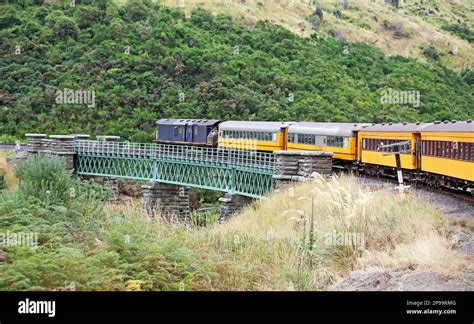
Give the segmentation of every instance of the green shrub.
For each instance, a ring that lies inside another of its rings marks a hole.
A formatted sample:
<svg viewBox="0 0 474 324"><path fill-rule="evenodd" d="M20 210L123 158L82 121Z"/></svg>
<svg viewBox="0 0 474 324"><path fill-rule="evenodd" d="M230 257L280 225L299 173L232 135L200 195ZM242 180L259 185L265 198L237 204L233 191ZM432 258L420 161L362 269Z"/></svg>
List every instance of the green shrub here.
<svg viewBox="0 0 474 324"><path fill-rule="evenodd" d="M440 57L438 52L436 48L432 46L430 46L423 49L422 52L426 57L434 61L439 61Z"/></svg>
<svg viewBox="0 0 474 324"><path fill-rule="evenodd" d="M3 144L16 144L18 140L19 141L16 137L11 135L3 134L4 135L0 135L0 143Z"/></svg>
<svg viewBox="0 0 474 324"><path fill-rule="evenodd" d="M470 29L467 25L461 24L444 24L443 26L442 24L442 29L451 32L459 37L464 39L473 44L474 40L474 31Z"/></svg>
<svg viewBox="0 0 474 324"><path fill-rule="evenodd" d="M20 179L20 183L18 189L21 196L29 201L31 199L43 202L48 205L58 203L62 203L68 200L70 196L70 191L72 187L71 175L65 172L66 162L61 158L49 156L35 156L24 161L17 166L16 173Z"/></svg>
<svg viewBox="0 0 474 324"><path fill-rule="evenodd" d="M207 212L199 213L195 212L191 214L191 219L192 217L193 224L200 226L206 226L216 224L219 220L219 213L215 211L211 212Z"/></svg>

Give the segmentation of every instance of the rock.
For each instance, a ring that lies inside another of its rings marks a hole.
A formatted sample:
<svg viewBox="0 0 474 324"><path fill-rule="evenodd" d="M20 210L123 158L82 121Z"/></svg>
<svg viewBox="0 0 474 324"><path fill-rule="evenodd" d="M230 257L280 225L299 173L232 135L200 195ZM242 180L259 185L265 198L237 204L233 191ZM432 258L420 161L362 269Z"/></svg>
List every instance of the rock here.
<svg viewBox="0 0 474 324"><path fill-rule="evenodd" d="M451 277L447 277L431 271L415 271L404 269L393 269L389 270L377 269L355 271L351 272L348 277L328 287L329 291L474 291L473 281L474 277L474 273L464 273Z"/></svg>

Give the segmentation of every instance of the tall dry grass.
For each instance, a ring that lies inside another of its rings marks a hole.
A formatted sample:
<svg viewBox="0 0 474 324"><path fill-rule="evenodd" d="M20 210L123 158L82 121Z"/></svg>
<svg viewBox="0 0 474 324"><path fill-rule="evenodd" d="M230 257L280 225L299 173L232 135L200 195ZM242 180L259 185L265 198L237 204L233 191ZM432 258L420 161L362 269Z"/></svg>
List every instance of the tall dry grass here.
<svg viewBox="0 0 474 324"><path fill-rule="evenodd" d="M427 269L449 275L458 272L467 266L462 256L453 251L449 242L450 231L446 220L438 213L425 204L416 201L408 195L402 197L388 190L371 191L361 187L356 178L347 176L326 180L318 176L312 182L298 185L253 204L225 223L205 228L199 227L187 227L177 224L168 224L160 219L150 220L142 213L136 211L141 209L138 201L132 201L124 205L109 207L110 212L122 215L126 219L133 219L137 230L145 226L155 235L163 239L175 239L206 261L206 267L210 273L208 281L201 289L212 290L320 290L354 270L374 267L393 268Z"/></svg>
<svg viewBox="0 0 474 324"><path fill-rule="evenodd" d="M9 166L8 163L10 156L7 152L0 152L0 174L4 175L4 178L6 186L10 188L14 188L18 183L18 180L15 174L15 173L14 169Z"/></svg>
<svg viewBox="0 0 474 324"><path fill-rule="evenodd" d="M449 242L449 229L445 219L438 213L426 205L416 201L409 196L402 196L386 190L372 192L361 187L356 178L344 176L340 178L333 178L327 181L319 176L311 183L296 186L258 203L216 230L221 233L243 235L249 240L273 242L276 250L285 241L303 242L307 249L303 270L309 272L312 282L319 282L324 286L352 270L376 266L388 268L420 268L449 273L455 272L465 266L460 256L451 249ZM295 262L295 255L283 249L274 253L275 262L289 266Z"/></svg>

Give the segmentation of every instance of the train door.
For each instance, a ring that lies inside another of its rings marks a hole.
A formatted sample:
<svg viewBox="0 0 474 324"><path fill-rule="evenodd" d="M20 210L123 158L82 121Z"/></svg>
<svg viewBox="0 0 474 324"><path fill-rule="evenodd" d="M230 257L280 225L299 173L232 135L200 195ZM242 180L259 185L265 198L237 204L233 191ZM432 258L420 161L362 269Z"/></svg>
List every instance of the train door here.
<svg viewBox="0 0 474 324"><path fill-rule="evenodd" d="M194 142L193 141L193 125L191 123L187 123L185 126L185 142L190 143Z"/></svg>
<svg viewBox="0 0 474 324"><path fill-rule="evenodd" d="M421 160L422 152L422 147L421 134L419 133L414 133L414 138L415 146L414 151L415 149L414 156L414 162L415 168L418 172L421 171L421 164L422 158Z"/></svg>
<svg viewBox="0 0 474 324"><path fill-rule="evenodd" d="M288 127L282 127L280 131L281 131L282 135L282 150L287 150L288 142Z"/></svg>
<svg viewBox="0 0 474 324"><path fill-rule="evenodd" d="M183 142L185 138L185 125L177 125L173 127L173 141L178 142Z"/></svg>
<svg viewBox="0 0 474 324"><path fill-rule="evenodd" d="M355 154L355 161L359 161L359 160L361 156L361 141L359 136L359 132L355 131L353 132L354 136L354 146L353 151Z"/></svg>
<svg viewBox="0 0 474 324"><path fill-rule="evenodd" d="M159 143L160 139L160 131L161 127L159 126L158 125L155 135L155 143Z"/></svg>

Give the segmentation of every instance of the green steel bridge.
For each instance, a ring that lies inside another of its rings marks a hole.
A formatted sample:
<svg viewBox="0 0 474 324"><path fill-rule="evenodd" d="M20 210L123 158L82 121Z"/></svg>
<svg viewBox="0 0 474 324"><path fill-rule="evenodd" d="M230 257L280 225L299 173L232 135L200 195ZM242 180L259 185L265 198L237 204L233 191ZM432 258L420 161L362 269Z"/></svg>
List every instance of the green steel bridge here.
<svg viewBox="0 0 474 324"><path fill-rule="evenodd" d="M273 177L275 169L275 155L271 153L262 153L253 151L218 149L201 147L121 142L109 142L101 141L82 140L74 142L74 150L76 154L75 165L76 172L81 175L99 176L156 182L235 193L244 196L255 198L259 198L274 190L275 182Z"/></svg>

